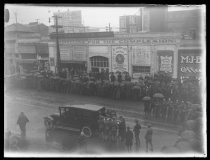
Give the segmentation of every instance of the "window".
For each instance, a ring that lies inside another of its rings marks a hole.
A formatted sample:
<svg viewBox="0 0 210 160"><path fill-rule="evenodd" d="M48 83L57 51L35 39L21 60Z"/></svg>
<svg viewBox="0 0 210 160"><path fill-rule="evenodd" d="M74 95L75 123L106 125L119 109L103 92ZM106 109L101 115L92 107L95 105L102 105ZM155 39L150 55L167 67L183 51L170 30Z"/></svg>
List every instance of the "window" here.
<svg viewBox="0 0 210 160"><path fill-rule="evenodd" d="M92 68L93 67L108 67L108 58L100 56L95 56L90 58Z"/></svg>
<svg viewBox="0 0 210 160"><path fill-rule="evenodd" d="M150 73L150 71L151 67L149 66L133 66L133 73Z"/></svg>

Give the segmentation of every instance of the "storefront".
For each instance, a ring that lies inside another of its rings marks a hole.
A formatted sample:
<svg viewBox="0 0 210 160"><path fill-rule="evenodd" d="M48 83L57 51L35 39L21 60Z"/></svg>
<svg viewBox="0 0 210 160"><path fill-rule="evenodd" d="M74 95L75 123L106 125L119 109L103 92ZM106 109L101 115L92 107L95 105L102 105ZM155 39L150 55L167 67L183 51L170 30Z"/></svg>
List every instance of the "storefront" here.
<svg viewBox="0 0 210 160"><path fill-rule="evenodd" d="M77 39L70 38L59 38L61 60L62 64L69 64L69 67L78 66L85 66L87 72L93 71L102 72L100 71L117 72L128 72L131 77L135 78L139 78L139 76L144 76L148 74L153 74L159 71L165 72L169 74L174 78L178 77L177 76L178 56L178 45L180 42L180 35L173 33L164 33L160 34L156 33L145 33L127 34L123 34L115 33L113 37L106 37L76 38ZM56 47L55 42L50 42L49 47L50 55L50 59L51 69L53 68L55 71L56 59Z"/></svg>
<svg viewBox="0 0 210 160"><path fill-rule="evenodd" d="M111 68L110 65L110 57L109 46L89 46L88 49L88 71L99 72L109 72Z"/></svg>

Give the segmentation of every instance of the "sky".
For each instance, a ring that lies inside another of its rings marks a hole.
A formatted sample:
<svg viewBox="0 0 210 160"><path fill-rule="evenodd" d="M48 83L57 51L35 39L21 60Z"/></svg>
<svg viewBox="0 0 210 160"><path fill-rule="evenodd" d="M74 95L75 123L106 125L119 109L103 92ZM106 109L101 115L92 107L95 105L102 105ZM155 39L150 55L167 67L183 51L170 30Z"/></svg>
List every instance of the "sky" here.
<svg viewBox="0 0 210 160"><path fill-rule="evenodd" d="M10 19L8 23L5 25L9 25L16 22L15 16L15 12L17 16L17 22L19 23L26 24L37 21L36 19L38 19L39 23L43 23L48 26L53 24L52 17L53 13L58 11L59 10L60 12L65 11L69 9L70 11L77 10L81 10L82 16L82 24L86 26L104 28L110 24L111 27L115 28L119 28L119 16L126 15L138 15L139 13L139 7L83 7L59 7L45 6L41 6L13 4L6 4L4 8L9 9L10 15ZM169 11L178 10L182 10L191 9L195 7L184 6L186 7L172 6L170 8L169 6ZM49 19L51 16L51 23L49 23Z"/></svg>

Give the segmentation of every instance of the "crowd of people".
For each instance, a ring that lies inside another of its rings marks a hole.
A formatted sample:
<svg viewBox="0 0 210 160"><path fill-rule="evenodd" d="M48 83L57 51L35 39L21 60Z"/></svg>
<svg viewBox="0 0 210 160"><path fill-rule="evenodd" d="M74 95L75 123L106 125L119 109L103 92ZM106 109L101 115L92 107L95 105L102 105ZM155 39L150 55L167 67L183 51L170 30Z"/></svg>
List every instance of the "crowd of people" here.
<svg viewBox="0 0 210 160"><path fill-rule="evenodd" d="M126 147L128 152L131 152L134 144L135 142L135 149L136 151L140 151L141 144L140 141L140 134L141 126L138 120L135 121L136 124L135 125L133 128L133 129L128 126L126 126L126 124L125 120L123 116L120 116L118 121L115 117L114 117L107 119L101 116L98 121L99 131L99 138L100 138L105 142L117 143L121 145ZM153 132L151 126L152 125L148 125L148 128L144 137L146 144L146 151L147 153L150 145L150 150L153 151L152 136Z"/></svg>
<svg viewBox="0 0 210 160"><path fill-rule="evenodd" d="M128 73L118 73L118 74L111 72L108 77L106 72L105 72L98 75L92 72L88 74L84 74L76 76L70 78L65 76L65 72L61 73L62 78L55 76L49 72L45 72L40 76L29 76L25 79L20 79L25 83L25 87L41 89L51 91L61 92L69 94L78 94L90 96L96 96L115 99L118 100L141 100L144 96L148 96L152 97L156 93L161 93L167 101L170 98L174 103L176 100L188 102L186 101L196 104L201 104L200 85L199 81L194 78L190 78L182 82L177 79L173 79L167 75L161 74L155 74L150 76L140 77L137 82L132 81ZM18 81L16 79L16 84Z"/></svg>
<svg viewBox="0 0 210 160"><path fill-rule="evenodd" d="M175 124L179 124L190 114L192 104L201 104L200 84L199 81L192 77L182 82L178 80L161 73L155 74L151 76L140 77L137 83L132 81L128 73L119 73L117 74L112 72L108 77L106 71L98 75L104 75L93 77L95 73L83 74L79 76L70 78L63 76L63 78L58 77L54 75L50 72L43 72L42 75L36 75L34 74L25 78L21 78L15 79L16 86L20 87L31 88L48 91L64 93L69 94L76 94L88 96L95 96L113 99L118 100L134 100L141 101L143 100L145 108L144 109L146 119L158 120L164 122ZM159 100L153 97L155 93L162 94L163 98L159 98ZM144 97L149 97L151 100L144 100ZM110 79L103 79L104 76ZM63 71L63 75L65 75Z"/></svg>

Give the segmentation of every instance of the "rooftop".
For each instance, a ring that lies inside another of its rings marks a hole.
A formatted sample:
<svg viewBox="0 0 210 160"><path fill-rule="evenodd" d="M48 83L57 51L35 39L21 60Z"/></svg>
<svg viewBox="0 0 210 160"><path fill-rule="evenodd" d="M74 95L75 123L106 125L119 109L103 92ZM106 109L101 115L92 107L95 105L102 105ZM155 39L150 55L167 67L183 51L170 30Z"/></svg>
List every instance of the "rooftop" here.
<svg viewBox="0 0 210 160"><path fill-rule="evenodd" d="M97 105L89 104L85 104L83 105L66 105L63 107L68 107L77 108L89 110L96 111L102 110L101 109L105 107Z"/></svg>

